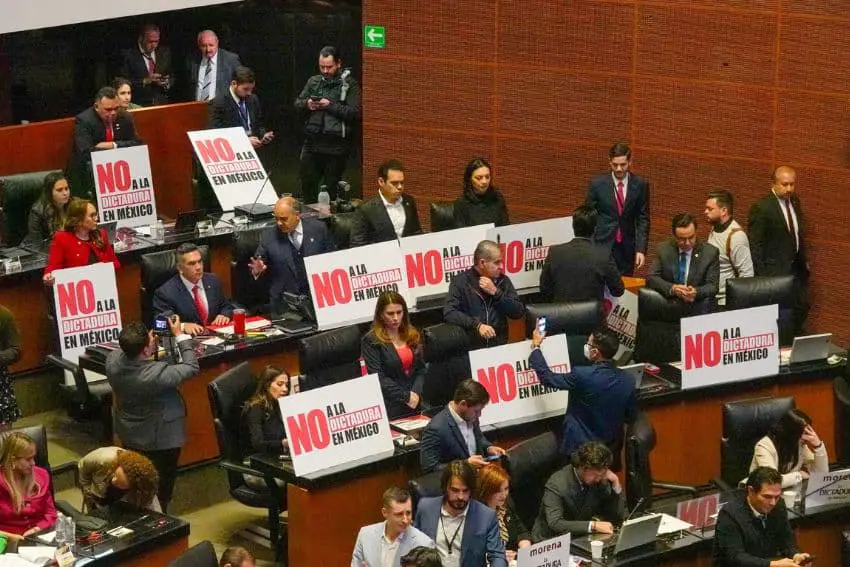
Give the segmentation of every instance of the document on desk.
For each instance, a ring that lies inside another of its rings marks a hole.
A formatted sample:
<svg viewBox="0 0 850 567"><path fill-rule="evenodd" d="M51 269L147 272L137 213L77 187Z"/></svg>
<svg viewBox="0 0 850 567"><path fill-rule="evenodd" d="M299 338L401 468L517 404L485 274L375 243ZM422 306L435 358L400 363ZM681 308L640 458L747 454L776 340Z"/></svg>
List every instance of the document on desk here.
<svg viewBox="0 0 850 567"><path fill-rule="evenodd" d="M662 519L656 535L660 536L691 529L692 525L671 515L661 513Z"/></svg>
<svg viewBox="0 0 850 567"><path fill-rule="evenodd" d="M246 319L245 327L246 331L259 329L271 326L271 321L265 318L257 316L258 317L250 317ZM221 327L218 327L210 325L208 329L212 330L219 334L227 335L231 335L235 332L233 324Z"/></svg>
<svg viewBox="0 0 850 567"><path fill-rule="evenodd" d="M56 551L56 547L44 546L22 546L18 548L18 553L8 553L0 556L0 567L23 567L44 566L50 564L54 557Z"/></svg>

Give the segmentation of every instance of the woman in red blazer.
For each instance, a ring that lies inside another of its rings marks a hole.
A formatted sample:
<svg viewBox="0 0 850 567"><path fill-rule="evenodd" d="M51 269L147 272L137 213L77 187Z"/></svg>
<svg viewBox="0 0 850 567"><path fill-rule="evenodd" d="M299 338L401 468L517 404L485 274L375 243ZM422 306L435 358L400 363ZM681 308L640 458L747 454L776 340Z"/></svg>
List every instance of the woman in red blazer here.
<svg viewBox="0 0 850 567"><path fill-rule="evenodd" d="M92 202L84 199L73 198L68 206L66 217L65 230L57 231L52 240L43 279L46 285L52 285L54 280L52 272L59 269L84 266L99 262L112 262L117 270L120 265L105 230L97 228L98 216L96 208Z"/></svg>

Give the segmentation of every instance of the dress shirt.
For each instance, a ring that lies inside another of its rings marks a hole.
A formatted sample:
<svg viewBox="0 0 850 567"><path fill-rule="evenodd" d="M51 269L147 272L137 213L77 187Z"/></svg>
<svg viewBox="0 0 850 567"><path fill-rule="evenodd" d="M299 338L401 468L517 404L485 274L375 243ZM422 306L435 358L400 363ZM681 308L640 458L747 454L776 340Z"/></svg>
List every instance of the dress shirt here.
<svg viewBox="0 0 850 567"><path fill-rule="evenodd" d="M693 252L693 247L690 251L684 252L686 255L686 266L683 285L687 285L688 277L692 258ZM678 264L680 256L683 252L681 249L677 249L677 255L676 259L677 263L677 271L678 269Z"/></svg>
<svg viewBox="0 0 850 567"><path fill-rule="evenodd" d="M298 225L289 232L289 236L290 240L297 250L300 250L303 240L303 228L302 223L299 219Z"/></svg>
<svg viewBox="0 0 850 567"><path fill-rule="evenodd" d="M381 567L394 567L394 561L402 538L404 534L403 532L396 537L394 541L390 541L386 534L386 522L384 528L381 538Z"/></svg>
<svg viewBox="0 0 850 567"><path fill-rule="evenodd" d="M473 424L466 421L457 414L453 408L451 402L449 402L448 407L451 417L455 420L466 443L470 456L477 454L477 448Z"/></svg>
<svg viewBox="0 0 850 567"><path fill-rule="evenodd" d="M203 278L196 284L194 284L188 280L181 274L180 277L181 280L186 287L193 301L195 296L194 291L195 286L197 285L199 292L199 296L202 303L205 307L209 316L209 305L203 283Z"/></svg>
<svg viewBox="0 0 850 567"><path fill-rule="evenodd" d="M242 115L241 111L243 103L245 104L245 119L247 120L247 124L244 126L247 134L251 132L251 122L250 115L247 109L247 103L238 97L234 92L232 86L230 89L230 93L237 106L239 110L240 118Z"/></svg>
<svg viewBox="0 0 850 567"><path fill-rule="evenodd" d="M406 221L406 213L403 204L403 200L400 196L395 203L390 203L383 195L380 191L378 193L382 200L398 238L402 237L403 232Z"/></svg>
<svg viewBox="0 0 850 567"><path fill-rule="evenodd" d="M208 99L213 100L217 94L216 90L217 62L218 50L215 55L207 60L211 63L210 78L210 83L208 89ZM203 91L205 83L207 59L205 57L199 66L197 81L197 85L196 100L201 100L201 94Z"/></svg>
<svg viewBox="0 0 850 567"><path fill-rule="evenodd" d="M800 230L799 223L793 203L789 196L787 201L791 212L791 216L793 220L795 229L795 242L796 250L799 250L799 238ZM775 190L773 192L777 199L782 212L782 216L785 221L787 227L790 233L790 227L788 223L788 217L785 202L785 200L776 195Z"/></svg>
<svg viewBox="0 0 850 567"><path fill-rule="evenodd" d="M463 512L456 516L452 516L445 512L444 507L441 507L441 510L436 537L436 547L440 556L443 567L460 567L461 547L464 529L465 519L469 506L467 505ZM451 542L451 553L449 553L449 545Z"/></svg>
<svg viewBox="0 0 850 567"><path fill-rule="evenodd" d="M615 197L615 203L616 201L617 184L621 182L623 183L623 198L624 204L627 197L628 186L629 178L629 173L626 174L622 181L616 178L616 177L612 171L612 177L614 185Z"/></svg>

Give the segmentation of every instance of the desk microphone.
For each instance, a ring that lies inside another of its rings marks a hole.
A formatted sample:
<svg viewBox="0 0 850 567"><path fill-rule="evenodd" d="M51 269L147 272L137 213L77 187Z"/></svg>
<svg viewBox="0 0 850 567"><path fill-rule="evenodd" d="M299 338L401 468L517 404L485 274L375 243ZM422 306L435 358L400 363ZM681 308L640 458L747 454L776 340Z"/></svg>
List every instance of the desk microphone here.
<svg viewBox="0 0 850 567"><path fill-rule="evenodd" d="M273 207L265 204L258 204L258 201L266 185L270 181L270 171L266 173L266 178L261 185L253 203L249 205L238 205L234 207L234 211L240 212L252 219L271 217L273 213Z"/></svg>
<svg viewBox="0 0 850 567"><path fill-rule="evenodd" d="M638 510L640 507L645 501L645 497L640 497L642 498L639 498L635 505L632 509L631 511L624 521L624 524L629 521L632 517Z"/></svg>

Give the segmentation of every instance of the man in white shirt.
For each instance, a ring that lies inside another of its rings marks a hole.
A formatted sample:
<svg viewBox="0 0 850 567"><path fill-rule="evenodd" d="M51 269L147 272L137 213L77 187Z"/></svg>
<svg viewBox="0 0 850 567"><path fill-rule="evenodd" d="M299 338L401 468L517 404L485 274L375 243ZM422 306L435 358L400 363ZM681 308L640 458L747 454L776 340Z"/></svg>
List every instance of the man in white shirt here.
<svg viewBox="0 0 850 567"><path fill-rule="evenodd" d="M717 297L717 305L724 306L726 302L725 293L725 284L728 279L742 277L752 277L754 273L748 239L746 234L741 227L733 218L733 195L725 189L718 189L710 192L707 199L704 213L712 228L707 240L709 244L715 246L719 252L719 283Z"/></svg>
<svg viewBox="0 0 850 567"><path fill-rule="evenodd" d="M392 487L383 492L381 512L385 521L360 528L352 556L351 567L401 567L401 558L411 550L419 546L434 547L434 542L426 535L412 525L412 500L408 491L402 488Z"/></svg>
<svg viewBox="0 0 850 567"><path fill-rule="evenodd" d="M390 241L421 233L422 230L417 211L415 199L404 191L405 183L405 174L403 165L398 160L388 160L379 166L377 179L378 195L363 203L358 209L352 227L350 242L351 247L361 246L381 242Z"/></svg>

